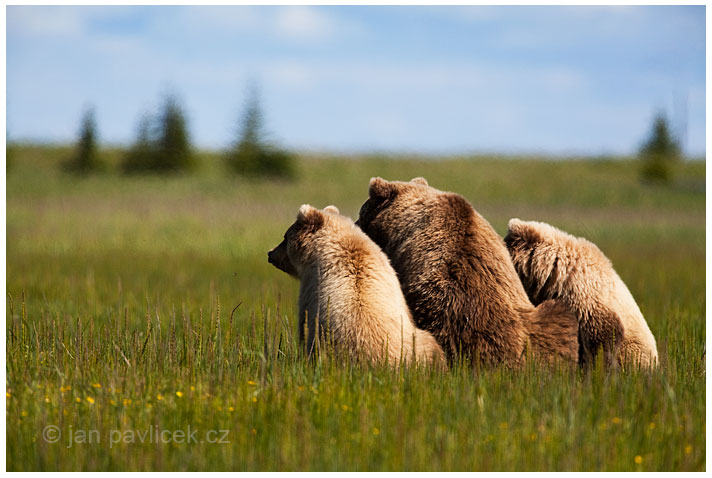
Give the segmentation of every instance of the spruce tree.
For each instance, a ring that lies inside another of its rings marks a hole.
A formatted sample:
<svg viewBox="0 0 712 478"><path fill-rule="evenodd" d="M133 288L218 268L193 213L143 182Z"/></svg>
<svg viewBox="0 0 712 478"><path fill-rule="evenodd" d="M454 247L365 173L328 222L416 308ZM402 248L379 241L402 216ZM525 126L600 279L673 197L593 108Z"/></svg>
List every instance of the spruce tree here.
<svg viewBox="0 0 712 478"><path fill-rule="evenodd" d="M294 174L293 158L291 154L270 144L266 141L263 126L263 116L256 88L251 88L240 124L240 130L238 139L226 155L226 161L230 169L235 173L251 177L263 176L284 177L290 177Z"/></svg>
<svg viewBox="0 0 712 478"><path fill-rule="evenodd" d="M641 171L643 180L666 182L671 179L674 164L679 161L681 154L681 149L679 144L671 133L667 119L664 114L659 114L655 117L649 139L640 147L639 156L642 164Z"/></svg>
<svg viewBox="0 0 712 478"><path fill-rule="evenodd" d="M193 168L194 162L188 135L185 116L175 97L169 95L165 101L159 121L159 133L154 168L159 171L185 171Z"/></svg>
<svg viewBox="0 0 712 478"><path fill-rule="evenodd" d="M152 172L159 173L178 172L190 170L195 166L195 160L191 149L185 116L175 96L167 96L160 113L155 119L145 115L141 120L138 130L137 140L124 158L123 169L125 173Z"/></svg>
<svg viewBox="0 0 712 478"><path fill-rule="evenodd" d="M93 107L89 107L84 112L81 123L79 138L74 156L67 165L67 169L73 172L84 174L105 169L98 152L95 114Z"/></svg>
<svg viewBox="0 0 712 478"><path fill-rule="evenodd" d="M139 122L137 138L135 142L124 158L122 165L122 170L126 173L135 173L148 171L153 169L153 163L155 155L155 142L151 133L151 119L146 113Z"/></svg>

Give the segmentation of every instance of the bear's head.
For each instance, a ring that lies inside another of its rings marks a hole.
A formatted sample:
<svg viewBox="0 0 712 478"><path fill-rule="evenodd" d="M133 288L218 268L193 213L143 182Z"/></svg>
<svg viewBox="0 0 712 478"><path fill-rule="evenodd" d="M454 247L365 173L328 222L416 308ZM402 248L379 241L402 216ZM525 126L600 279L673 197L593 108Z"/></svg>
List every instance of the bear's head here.
<svg viewBox="0 0 712 478"><path fill-rule="evenodd" d="M435 196L438 191L430 187L424 178L419 177L407 182L385 180L379 177L375 177L370 180L368 198L361 207L356 224L385 251L388 245L400 242L429 221L431 205Z"/></svg>
<svg viewBox="0 0 712 478"><path fill-rule="evenodd" d="M313 262L313 256L318 250L315 239L323 230L325 225L335 216L339 216L339 210L334 206L328 206L321 211L307 204L300 206L295 222L287 230L281 243L268 252L268 262L272 264L279 269L297 278L301 276L304 265Z"/></svg>

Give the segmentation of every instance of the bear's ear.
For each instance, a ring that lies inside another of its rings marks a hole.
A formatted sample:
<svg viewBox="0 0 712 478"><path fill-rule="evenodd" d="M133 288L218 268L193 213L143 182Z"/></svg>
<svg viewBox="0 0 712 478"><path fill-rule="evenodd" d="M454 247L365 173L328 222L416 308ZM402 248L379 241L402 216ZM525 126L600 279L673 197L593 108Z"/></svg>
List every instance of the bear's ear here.
<svg viewBox="0 0 712 478"><path fill-rule="evenodd" d="M336 214L340 214L340 212L338 208L336 206L332 205L328 205L322 210L325 212Z"/></svg>
<svg viewBox="0 0 712 478"><path fill-rule="evenodd" d="M530 243L535 243L541 241L541 234L529 223L516 218L513 218L509 220L507 236L511 238L517 238L522 241Z"/></svg>
<svg viewBox="0 0 712 478"><path fill-rule="evenodd" d="M393 184L379 177L371 178L369 185L369 196L373 198L386 198L392 195L395 191L396 186Z"/></svg>
<svg viewBox="0 0 712 478"><path fill-rule="evenodd" d="M426 179L422 177L418 177L414 178L409 182L425 186L428 186L428 183Z"/></svg>
<svg viewBox="0 0 712 478"><path fill-rule="evenodd" d="M304 204L299 209L297 216L297 222L303 226L307 226L310 232L313 232L319 229L323 224L324 220L323 213L310 205Z"/></svg>
<svg viewBox="0 0 712 478"><path fill-rule="evenodd" d="M508 228L507 235L512 236L521 236L522 231L523 227L522 228L523 224L521 220L517 218L511 218L508 223Z"/></svg>

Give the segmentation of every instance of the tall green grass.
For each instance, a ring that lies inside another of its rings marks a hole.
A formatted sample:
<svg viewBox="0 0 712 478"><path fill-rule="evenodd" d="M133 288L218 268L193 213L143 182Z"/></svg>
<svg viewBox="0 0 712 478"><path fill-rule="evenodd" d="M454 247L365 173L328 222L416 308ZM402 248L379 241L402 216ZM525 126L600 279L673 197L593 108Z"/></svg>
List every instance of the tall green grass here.
<svg viewBox="0 0 712 478"><path fill-rule="evenodd" d="M629 161L535 160L478 157L437 160L369 156L359 159L301 157L296 181L246 181L225 175L218 155L202 154L203 169L195 176L125 178L112 172L79 180L57 169L69 148L18 147L7 181L6 453L8 470L705 470L705 223L704 164L688 164L672 187L640 185L637 166ZM425 176L434 187L460 192L504 235L509 217L543 220L595 241L609 257L639 303L658 342L662 366L652 374L632 370L616 373L528 365L524 370L474 370L458 364L446 372L415 367L395 368L350 363L325 352L307 360L296 339L297 282L266 263L266 252L279 242L301 203L334 204L354 218L366 195L369 177L378 175L392 180ZM196 443L158 443L142 433L195 431ZM57 427L61 437L53 444L42 435L48 425ZM212 438L230 443L207 443L206 431L216 430ZM110 165L121 152L104 152Z"/></svg>

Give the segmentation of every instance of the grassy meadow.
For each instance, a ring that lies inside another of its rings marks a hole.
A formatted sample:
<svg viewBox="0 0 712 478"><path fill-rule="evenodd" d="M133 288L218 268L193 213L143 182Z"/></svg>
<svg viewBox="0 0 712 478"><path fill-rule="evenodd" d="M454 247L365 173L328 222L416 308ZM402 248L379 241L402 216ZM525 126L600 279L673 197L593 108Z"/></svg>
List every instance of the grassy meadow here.
<svg viewBox="0 0 712 478"><path fill-rule="evenodd" d="M519 158L319 157L301 156L295 181L246 181L227 175L216 154L201 153L202 168L196 175L168 177L124 177L114 172L79 178L61 172L59 165L71 152L70 148L16 146L7 178L6 465L8 471L51 470L294 470L625 471L705 471L705 166L703 161L681 165L673 185L641 185L636 164L628 160ZM545 221L595 242L607 254L637 300L657 340L662 366L652 374L631 370L614 373L528 366L522 371L476 370L457 365L446 372L415 367L395 369L350 365L325 351L308 361L299 346L296 322L297 282L267 263L267 250L279 243L301 204L337 205L343 214L356 218L371 176L405 180L424 175L433 187L460 192L503 235L510 217ZM103 155L115 163L121 151L107 150Z"/></svg>

